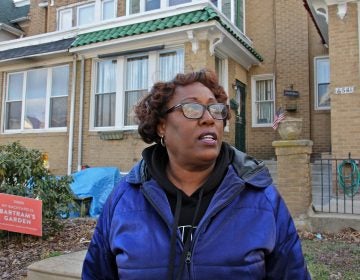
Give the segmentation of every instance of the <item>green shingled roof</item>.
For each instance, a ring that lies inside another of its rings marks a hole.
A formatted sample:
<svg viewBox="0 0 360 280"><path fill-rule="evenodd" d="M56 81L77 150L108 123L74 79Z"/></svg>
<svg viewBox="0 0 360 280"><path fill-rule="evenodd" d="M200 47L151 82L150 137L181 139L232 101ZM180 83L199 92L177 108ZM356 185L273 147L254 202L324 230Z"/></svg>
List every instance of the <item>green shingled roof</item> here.
<svg viewBox="0 0 360 280"><path fill-rule="evenodd" d="M100 42L136 35L148 33L178 27L214 20L218 21L223 27L245 47L255 57L260 61L263 61L262 57L227 25L227 24L223 22L217 13L211 7L205 7L204 9L158 19L134 24L106 29L78 35L75 41L73 42L71 47L78 47Z"/></svg>

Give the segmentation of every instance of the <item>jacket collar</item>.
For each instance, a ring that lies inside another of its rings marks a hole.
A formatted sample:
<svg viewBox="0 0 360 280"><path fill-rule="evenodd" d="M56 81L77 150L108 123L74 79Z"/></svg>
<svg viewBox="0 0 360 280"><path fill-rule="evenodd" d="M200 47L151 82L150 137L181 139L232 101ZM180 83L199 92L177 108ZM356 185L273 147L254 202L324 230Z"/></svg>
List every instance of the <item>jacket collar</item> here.
<svg viewBox="0 0 360 280"><path fill-rule="evenodd" d="M239 177L247 184L255 187L262 188L269 186L273 182L268 169L263 162L255 159L247 154L240 151L226 143L224 144L229 146L233 151L233 156L231 160L231 164ZM151 178L147 170L145 161L142 159L135 164L126 177L126 182L133 184L141 184L151 179Z"/></svg>

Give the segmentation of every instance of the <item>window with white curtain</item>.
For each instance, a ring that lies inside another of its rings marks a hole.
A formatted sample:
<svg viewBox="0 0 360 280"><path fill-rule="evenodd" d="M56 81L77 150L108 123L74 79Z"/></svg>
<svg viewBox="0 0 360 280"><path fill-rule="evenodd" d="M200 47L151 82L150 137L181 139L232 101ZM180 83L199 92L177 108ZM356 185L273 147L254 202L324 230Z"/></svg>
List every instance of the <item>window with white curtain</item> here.
<svg viewBox="0 0 360 280"><path fill-rule="evenodd" d="M135 125L134 114L134 107L141 98L147 93L148 89L148 63L149 59L148 56L142 56L136 57L128 58L126 62L126 85L124 93L125 95L124 125L127 126Z"/></svg>
<svg viewBox="0 0 360 280"><path fill-rule="evenodd" d="M177 73L179 73L183 72L184 53L182 49L178 50L176 50L168 51L160 53L159 58L159 80L162 81L168 81L174 78Z"/></svg>
<svg viewBox="0 0 360 280"><path fill-rule="evenodd" d="M103 60L96 62L96 77L94 97L93 101L94 107L91 128L95 130L120 129L136 129L136 125L134 116L134 107L144 95L148 93L149 88L154 82L159 80L166 81L174 78L177 73L184 71L184 53L183 49L178 49L174 50L156 51L143 54L127 56L122 56L112 60Z"/></svg>
<svg viewBox="0 0 360 280"><path fill-rule="evenodd" d="M329 90L330 80L330 65L328 57L316 57L314 63L315 71L315 75L314 79L315 83L315 110L326 110L330 109L330 94Z"/></svg>
<svg viewBox="0 0 360 280"><path fill-rule="evenodd" d="M275 91L274 78L272 74L255 76L251 77L252 97L252 124L254 127L271 126L272 124L275 112Z"/></svg>
<svg viewBox="0 0 360 280"><path fill-rule="evenodd" d="M64 7L59 8L57 13L58 19L58 30L66 30L75 27L87 25L102 21L111 19L116 17L117 11L117 0L93 0L95 1L83 2L76 4L70 5L64 8Z"/></svg>
<svg viewBox="0 0 360 280"><path fill-rule="evenodd" d="M8 74L8 84L6 96L5 115L5 131L10 132L16 130L24 131L29 130L56 128L64 128L67 124L67 102L69 86L69 65L64 65L55 67L37 69L33 69L26 71Z"/></svg>
<svg viewBox="0 0 360 280"><path fill-rule="evenodd" d="M101 61L97 63L97 85L95 95L95 126L100 127L110 127L115 125L115 112L116 92L117 60L107 60L105 61Z"/></svg>

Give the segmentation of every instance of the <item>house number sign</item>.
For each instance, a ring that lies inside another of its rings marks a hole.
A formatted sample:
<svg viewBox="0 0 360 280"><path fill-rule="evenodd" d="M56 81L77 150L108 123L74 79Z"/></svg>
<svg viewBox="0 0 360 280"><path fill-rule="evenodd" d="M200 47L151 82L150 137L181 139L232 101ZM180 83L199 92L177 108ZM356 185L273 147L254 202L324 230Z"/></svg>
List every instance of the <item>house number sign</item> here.
<svg viewBox="0 0 360 280"><path fill-rule="evenodd" d="M349 94L354 92L354 88L356 87L352 86L347 86L345 87L339 87L335 88L335 94Z"/></svg>

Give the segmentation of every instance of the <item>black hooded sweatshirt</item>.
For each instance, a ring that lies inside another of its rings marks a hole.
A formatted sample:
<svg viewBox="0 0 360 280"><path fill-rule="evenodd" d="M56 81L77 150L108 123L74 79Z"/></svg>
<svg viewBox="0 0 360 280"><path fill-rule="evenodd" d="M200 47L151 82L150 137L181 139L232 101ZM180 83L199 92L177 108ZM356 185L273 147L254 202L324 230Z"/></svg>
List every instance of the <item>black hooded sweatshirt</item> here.
<svg viewBox="0 0 360 280"><path fill-rule="evenodd" d="M186 256L190 251L190 245L193 233L208 207L212 198L225 175L228 169L228 166L233 157L233 151L228 144L223 143L214 167L214 172L211 172L205 183L196 191L190 196L186 195L183 191L179 189L170 181L166 175L166 169L169 159L166 148L158 144L149 147L144 150L142 154L144 160L146 164L147 170L150 175L164 190L167 196L174 217L173 229L171 239L170 266L174 265L175 255L176 233L176 229L179 229L181 234L184 245L184 250L181 262L186 261ZM168 278L172 280L173 270L171 266ZM180 268L177 279L181 276L182 268Z"/></svg>

